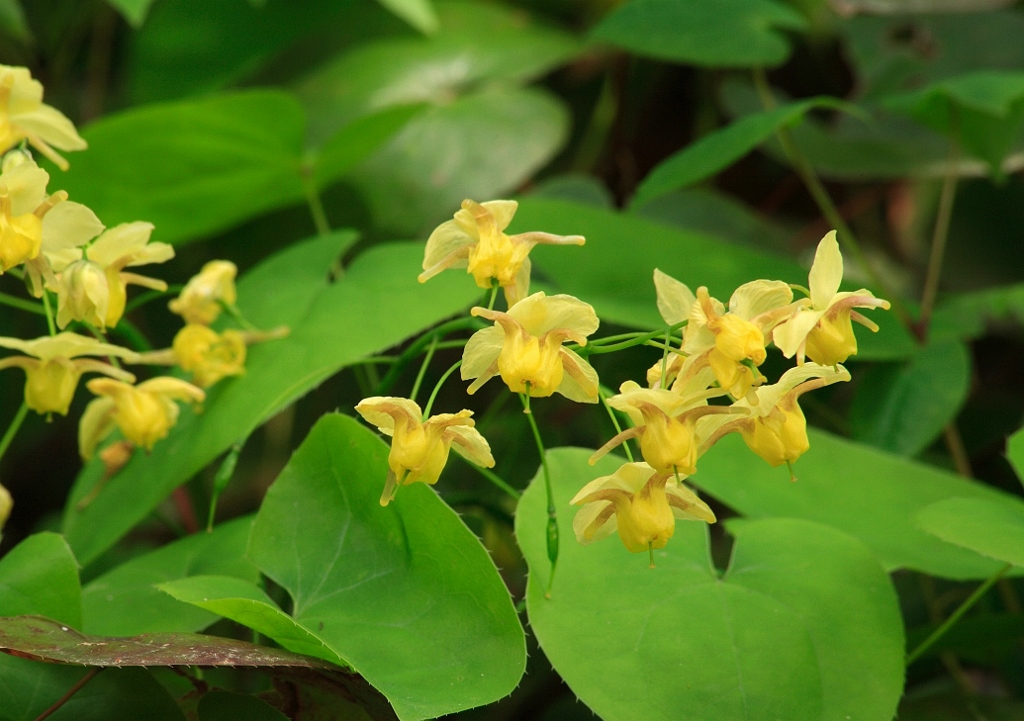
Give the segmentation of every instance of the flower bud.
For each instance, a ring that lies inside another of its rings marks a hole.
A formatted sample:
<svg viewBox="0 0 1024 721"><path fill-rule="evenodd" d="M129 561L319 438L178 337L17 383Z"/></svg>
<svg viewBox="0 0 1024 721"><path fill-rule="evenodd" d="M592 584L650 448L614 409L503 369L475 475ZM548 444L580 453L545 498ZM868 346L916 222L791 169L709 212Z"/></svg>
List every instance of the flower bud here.
<svg viewBox="0 0 1024 721"><path fill-rule="evenodd" d="M175 337L172 348L177 363L184 370L193 374L192 381L203 389L212 386L224 377L243 374L246 355L246 345L242 334L234 330L228 330L219 334L205 325L190 324L182 328Z"/></svg>
<svg viewBox="0 0 1024 721"><path fill-rule="evenodd" d="M100 329L106 329L110 294L108 279L104 269L96 263L85 259L74 262L65 268L60 275L58 290L58 308L57 323L62 330L71 320L82 321Z"/></svg>
<svg viewBox="0 0 1024 721"><path fill-rule="evenodd" d="M171 311L183 317L188 324L209 325L218 317L222 309L221 304L234 305L237 296L234 281L237 274L237 267L229 261L216 260L205 264L201 271L188 282L177 299L171 301L168 306Z"/></svg>

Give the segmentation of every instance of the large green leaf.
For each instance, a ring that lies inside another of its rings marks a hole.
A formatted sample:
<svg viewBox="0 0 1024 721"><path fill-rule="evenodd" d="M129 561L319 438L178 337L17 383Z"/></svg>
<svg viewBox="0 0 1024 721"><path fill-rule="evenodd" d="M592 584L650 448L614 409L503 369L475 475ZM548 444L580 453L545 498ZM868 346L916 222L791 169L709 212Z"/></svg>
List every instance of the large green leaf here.
<svg viewBox="0 0 1024 721"><path fill-rule="evenodd" d="M570 293L593 305L601 319L629 327L654 329L664 325L657 311L653 275L655 267L695 288L705 284L714 296L726 299L738 285L760 278L806 284L808 271L787 258L722 242L710 236L671 228L631 215L553 199L523 197L512 227L515 232L536 230L564 234L582 234L588 239L583 248L539 246L531 253L542 275L550 278L560 292ZM858 358L887 359L907 357L917 346L891 313L877 312L870 315L882 328L876 335L860 328L857 333L860 346Z"/></svg>
<svg viewBox="0 0 1024 721"><path fill-rule="evenodd" d="M740 524L729 569L722 576L711 563L706 527L702 523L680 521L667 547L655 553L657 568L649 569L646 555L630 555L615 537L582 547L572 536L570 498L590 479L611 473L622 459L608 457L592 468L588 464L589 449L558 449L547 454L562 533L558 565L549 599L545 595L549 565L545 549L546 503L542 477L537 477L522 497L516 515L516 536L530 566L527 605L531 626L549 660L579 698L606 721L701 719L708 721L842 720L890 721L903 687L903 635L897 598L887 576L870 550L856 539L818 524L787 518Z"/></svg>
<svg viewBox="0 0 1024 721"><path fill-rule="evenodd" d="M987 578L999 565L970 551L943 542L918 528L915 514L932 503L955 496L1005 502L1006 494L932 467L811 429L809 433L810 449L793 466L798 480L790 483L786 468L772 468L747 449L739 435L726 436L700 460L693 482L741 514L754 518L783 517L813 520L855 535L871 547L888 569L907 568L951 579Z"/></svg>
<svg viewBox="0 0 1024 721"><path fill-rule="evenodd" d="M394 244L375 247L358 257L339 280L326 286L327 259L351 236L337 235L292 248L265 262L239 283L239 306L249 320L262 328L284 323L292 328L288 338L251 347L245 376L224 381L210 391L202 415L183 410L176 429L149 454L139 452L83 511L76 505L103 476L102 464L92 463L79 476L65 511L65 531L81 562L88 564L144 517L173 490L274 414L350 363L390 347L422 329L462 309L478 295L478 288L457 277L438 278L423 286L416 281L423 251L421 244Z"/></svg>
<svg viewBox="0 0 1024 721"><path fill-rule="evenodd" d="M82 626L82 604L77 562L68 544L61 535L45 532L30 536L22 541L0 560L0 616L14 616L28 614L44 615L77 628Z"/></svg>
<svg viewBox="0 0 1024 721"><path fill-rule="evenodd" d="M971 376L971 357L964 343L947 341L926 345L902 363L871 366L858 373L859 383L851 409L850 420L854 436L857 440L898 454L912 456L927 448L957 415L968 395Z"/></svg>
<svg viewBox="0 0 1024 721"><path fill-rule="evenodd" d="M715 67L775 66L783 63L789 56L790 46L780 30L802 30L807 26L804 18L791 7L769 0L702 0L698 2L681 2L677 0L632 0L607 16L592 33L594 38L612 43L638 54L681 63Z"/></svg>
<svg viewBox="0 0 1024 721"><path fill-rule="evenodd" d="M1024 484L1024 429L1019 430L1008 439L1007 448L1007 457L1017 473L1019 479Z"/></svg>
<svg viewBox="0 0 1024 721"><path fill-rule="evenodd" d="M153 0L108 0L108 2L118 10L133 26L138 27L142 25L145 19Z"/></svg>
<svg viewBox="0 0 1024 721"><path fill-rule="evenodd" d="M643 179L630 205L635 208L670 191L680 189L714 175L745 155L773 135L777 130L799 123L807 112L817 107L836 107L840 104L837 99L826 96L819 96L746 116L703 137L660 163Z"/></svg>
<svg viewBox="0 0 1024 721"><path fill-rule="evenodd" d="M414 27L424 33L431 33L437 30L439 22L436 13L430 0L378 0L381 4Z"/></svg>
<svg viewBox="0 0 1024 721"><path fill-rule="evenodd" d="M936 309L932 319L929 331L930 338L957 338L967 340L983 336L992 323L1014 323L1024 326L1024 284L1015 284L966 293L951 295L943 300Z"/></svg>
<svg viewBox="0 0 1024 721"><path fill-rule="evenodd" d="M1000 561L1024 567L1024 504L1016 499L1007 498L996 500L973 498L951 498L928 506L917 515L917 522L923 529L945 541L967 548Z"/></svg>
<svg viewBox="0 0 1024 721"><path fill-rule="evenodd" d="M258 570L244 558L252 518L242 518L223 524L210 533L197 533L135 558L111 570L87 584L82 593L83 619L82 630L89 633L113 636L129 636L146 633L199 631L217 620L215 614L176 601L155 588L156 584L191 576L214 574L232 576L254 582L258 579Z"/></svg>
<svg viewBox="0 0 1024 721"><path fill-rule="evenodd" d="M250 557L266 575L291 593L295 621L321 640L390 699L401 719L426 719L491 702L506 695L517 685L525 666L524 636L509 596L488 554L458 516L430 489L418 484L402 489L397 500L384 509L377 502L387 471L387 448L374 434L348 416L326 415L316 425L268 493L255 521L250 541Z"/></svg>

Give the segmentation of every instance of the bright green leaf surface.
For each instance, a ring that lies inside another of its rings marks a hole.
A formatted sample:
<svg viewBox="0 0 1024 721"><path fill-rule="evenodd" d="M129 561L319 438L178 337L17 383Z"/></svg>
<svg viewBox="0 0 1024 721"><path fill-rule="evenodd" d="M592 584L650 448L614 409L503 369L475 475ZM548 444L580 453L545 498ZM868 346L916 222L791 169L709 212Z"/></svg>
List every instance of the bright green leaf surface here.
<svg viewBox="0 0 1024 721"><path fill-rule="evenodd" d="M923 529L947 542L962 546L994 559L1019 566L1024 566L1024 504L1015 499L1006 498L997 500L973 498L951 498L928 506L917 515L917 522Z"/></svg>
<svg viewBox="0 0 1024 721"><path fill-rule="evenodd" d="M278 710L261 700L255 697L233 692L218 690L214 690L204 695L198 705L199 721L238 721L242 719L249 721L289 721L287 717Z"/></svg>
<svg viewBox="0 0 1024 721"><path fill-rule="evenodd" d="M136 28L142 25L145 19L153 0L107 0L113 6Z"/></svg>
<svg viewBox="0 0 1024 721"><path fill-rule="evenodd" d="M392 137L423 109L423 105L403 105L386 109L370 115L362 117L343 127L318 153L314 163L316 184L322 187L342 176L366 158Z"/></svg>
<svg viewBox="0 0 1024 721"><path fill-rule="evenodd" d="M1018 431L1009 438L1007 446L1007 455L1017 474L1019 479L1024 483L1024 429Z"/></svg>
<svg viewBox="0 0 1024 721"><path fill-rule="evenodd" d="M774 134L778 129L798 123L808 111L817 107L836 107L838 103L834 98L823 96L785 105L771 110L745 116L727 126L705 136L663 161L650 172L639 186L631 204L634 208L670 191L683 188L714 175L748 153Z"/></svg>
<svg viewBox="0 0 1024 721"><path fill-rule="evenodd" d="M854 535L871 547L888 569L909 568L949 579L988 578L999 565L974 553L943 542L918 528L915 514L933 502L957 496L1005 502L1006 494L932 467L811 429L809 433L811 448L793 466L799 481L789 482L786 468L772 468L748 450L738 435L727 436L701 458L694 482L730 507L752 518L780 517L799 518L820 522Z"/></svg>
<svg viewBox="0 0 1024 721"><path fill-rule="evenodd" d="M304 128L303 110L291 96L279 91L255 90L197 100L147 106L111 115L86 127L82 134L89 144L89 151L75 155L69 171L55 176L50 187L68 190L72 199L91 207L106 225L143 220L156 224L154 239L170 242L191 240L222 230L260 213L299 202L304 198L299 170Z"/></svg>
<svg viewBox="0 0 1024 721"><path fill-rule="evenodd" d="M678 230L631 215L556 200L528 197L522 199L510 232L541 230L561 234L582 234L588 241L582 248L537 246L531 255L542 272L553 280L559 292L570 293L593 305L601 319L629 327L654 329L665 325L657 312L652 270L658 268L695 289L705 284L713 295L726 300L737 286L759 278L776 279L805 285L808 271L792 260L751 249L737 247L706 235ZM875 312L869 315L882 328L876 335L858 326L859 359L906 358L917 346L891 313Z"/></svg>
<svg viewBox="0 0 1024 721"><path fill-rule="evenodd" d="M289 650L329 661L339 665L348 665L346 661L325 644L323 640L282 612L263 591L251 583L237 578L217 576L197 576L160 584L158 588L181 602L189 603L247 626L271 638Z"/></svg>
<svg viewBox="0 0 1024 721"><path fill-rule="evenodd" d="M319 254L318 263L323 261L325 247L342 245L346 235L337 235L288 249L278 257L270 259L239 283L239 307L248 319L261 328L285 323L293 329L288 338L251 347L245 376L224 381L210 391L202 415L184 409L175 430L148 455L139 451L127 467L111 480L95 500L80 512L76 504L103 475L102 464L92 463L80 475L66 509L65 530L81 562L89 563L141 520L174 489L271 416L350 363L390 347L414 333L458 311L478 297L478 288L458 277L437 278L425 285L416 282L423 251L420 243L377 246L359 257L336 283L325 287L327 264L298 265L300 272L292 272L296 264Z"/></svg>
<svg viewBox="0 0 1024 721"><path fill-rule="evenodd" d="M608 457L592 468L587 463L589 449L557 449L548 455L561 531L559 562L550 600L543 596L549 568L545 550L546 501L540 475L523 495L516 516L516 536L530 566L527 605L531 626L549 660L579 698L606 721L701 719L709 721L842 720L890 721L903 686L903 634L896 594L874 555L860 541L826 527L800 520L777 519L741 525L729 569L721 579L710 561L705 524L680 521L668 546L654 554L657 568L649 569L646 555L630 555L615 536L584 547L573 538L571 497L589 480L612 472L622 459Z"/></svg>
<svg viewBox="0 0 1024 721"><path fill-rule="evenodd" d="M431 33L437 30L439 22L436 13L430 0L378 0L382 5L417 29L424 33Z"/></svg>
<svg viewBox="0 0 1024 721"><path fill-rule="evenodd" d="M956 417L968 395L971 375L971 357L964 343L947 341L928 345L898 365L878 365L858 370L859 384L851 409L851 424L854 437L860 441L902 455L913 456L928 447L941 433L943 428Z"/></svg>
<svg viewBox="0 0 1024 721"><path fill-rule="evenodd" d="M506 695L517 685L525 665L525 639L508 594L488 554L459 518L432 490L420 484L402 488L395 502L383 509L378 502L387 467L387 446L352 418L330 414L320 420L269 491L258 514L250 541L250 557L267 576L291 593L295 619L349 661L354 669L389 698L402 720L429 718L488 703Z"/></svg>
<svg viewBox="0 0 1024 721"><path fill-rule="evenodd" d="M155 584L192 576L211 574L231 576L255 582L259 572L244 558L251 518L242 518L218 526L212 534L197 533L130 560L90 582L82 591L83 632L114 636L125 636L161 632L192 632L201 630L216 620L216 615L174 600L155 588Z"/></svg>
<svg viewBox="0 0 1024 721"><path fill-rule="evenodd" d="M109 668L102 671L47 719L51 721L149 721L185 721L185 717L169 694L144 668ZM88 671L80 667L48 664L0 654L0 721L32 721L63 696Z"/></svg>
<svg viewBox="0 0 1024 721"><path fill-rule="evenodd" d="M593 38L612 43L638 54L681 63L714 67L774 66L783 63L790 54L789 43L779 30L801 30L807 27L803 17L788 6L768 0L707 0L700 2L680 2L676 0L633 0L614 11L601 22L593 32Z"/></svg>
<svg viewBox="0 0 1024 721"><path fill-rule="evenodd" d="M77 561L63 536L53 533L45 532L30 536L22 541L0 560L0 616L33 615L47 616L77 629L82 626L82 603Z"/></svg>

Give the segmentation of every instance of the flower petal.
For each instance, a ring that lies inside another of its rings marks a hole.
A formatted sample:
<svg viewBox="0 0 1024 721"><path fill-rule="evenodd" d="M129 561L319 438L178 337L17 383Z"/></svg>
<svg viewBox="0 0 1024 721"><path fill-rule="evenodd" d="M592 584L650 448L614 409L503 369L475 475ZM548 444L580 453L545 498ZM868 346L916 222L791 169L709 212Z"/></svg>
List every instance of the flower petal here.
<svg viewBox="0 0 1024 721"><path fill-rule="evenodd" d="M70 332L64 332L53 336L46 336L28 341L16 338L0 337L0 347L12 348L44 360L60 357L69 358L85 355L108 356L118 356L124 358L130 363L136 362L138 354L126 348L104 343L93 338Z"/></svg>
<svg viewBox="0 0 1024 721"><path fill-rule="evenodd" d="M207 397L203 390L183 380L167 376L163 376L148 380L136 386L137 390L156 394L165 398L193 402L201 402Z"/></svg>
<svg viewBox="0 0 1024 721"><path fill-rule="evenodd" d="M503 346L505 331L498 325L479 330L470 338L465 347L463 355L463 363L461 367L461 379L466 380L482 376L496 361L500 354Z"/></svg>
<svg viewBox="0 0 1024 721"><path fill-rule="evenodd" d="M91 459L95 452L96 447L113 431L115 424L114 415L115 403L112 397L101 397L95 399L88 404L80 420L79 427L79 451L83 459L87 461Z"/></svg>
<svg viewBox="0 0 1024 721"><path fill-rule="evenodd" d="M494 218L498 231L504 231L509 225L518 207L517 201L511 200L494 200L492 201L486 201L480 204L491 213Z"/></svg>
<svg viewBox="0 0 1024 721"><path fill-rule="evenodd" d="M565 329L573 331L583 336L588 336L596 331L600 322L592 306L570 295L561 294L547 297L543 292L538 292L524 299L508 310L508 314L523 326L530 335L540 336L554 329Z"/></svg>
<svg viewBox="0 0 1024 721"><path fill-rule="evenodd" d="M42 251L46 253L55 253L83 245L103 231L104 227L92 210L82 204L70 201L64 201L57 204L43 216L42 231Z"/></svg>
<svg viewBox="0 0 1024 721"><path fill-rule="evenodd" d="M105 268L114 265L117 261L126 256L132 256L145 248L154 228L153 223L141 222L123 223L109 229L100 236L89 248L87 252L87 257L94 262Z"/></svg>
<svg viewBox="0 0 1024 721"><path fill-rule="evenodd" d="M392 435L398 418L404 416L413 420L417 423L421 423L422 411L418 404L408 398L394 397L371 397L361 400L355 409L366 421L377 427L382 432L388 435Z"/></svg>
<svg viewBox="0 0 1024 721"><path fill-rule="evenodd" d="M598 403L599 380L597 372L589 363L576 353L569 349L563 347L559 351L564 371L563 379L555 391L575 402L586 403Z"/></svg>
<svg viewBox="0 0 1024 721"><path fill-rule="evenodd" d="M757 280L742 285L734 292L729 302L729 308L730 312L746 320L750 320L763 313L783 307L792 302L793 298L793 293L789 285L781 281Z"/></svg>
<svg viewBox="0 0 1024 721"><path fill-rule="evenodd" d="M431 234L427 242L422 266L424 271L419 277L420 282L424 282L447 268L464 267L467 263L468 247L479 241L466 234L464 230L454 221L447 221L436 228Z"/></svg>
<svg viewBox="0 0 1024 721"><path fill-rule="evenodd" d="M815 310L823 310L828 307L834 295L838 292L843 276L843 260L836 237L836 231L832 230L818 244L813 262L809 274L809 287L812 304Z"/></svg>
<svg viewBox="0 0 1024 721"><path fill-rule="evenodd" d="M662 319L669 325L673 325L689 319L691 310L696 301L696 297L687 285L658 270L654 269L654 283L657 295L657 306Z"/></svg>
<svg viewBox="0 0 1024 721"><path fill-rule="evenodd" d="M492 468L495 464L488 442L474 427L466 426L451 426L445 432L451 434L452 449L460 455L475 464L487 468Z"/></svg>
<svg viewBox="0 0 1024 721"><path fill-rule="evenodd" d="M803 309L785 322L775 327L772 333L772 338L775 344L783 353L786 358L791 358L796 354L807 336L824 314L824 311Z"/></svg>

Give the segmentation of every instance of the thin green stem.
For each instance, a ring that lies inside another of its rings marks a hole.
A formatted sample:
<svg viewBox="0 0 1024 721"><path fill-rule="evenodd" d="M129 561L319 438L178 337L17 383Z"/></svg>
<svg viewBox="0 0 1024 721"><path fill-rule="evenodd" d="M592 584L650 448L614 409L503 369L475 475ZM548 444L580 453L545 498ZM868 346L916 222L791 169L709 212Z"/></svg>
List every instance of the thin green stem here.
<svg viewBox="0 0 1024 721"><path fill-rule="evenodd" d="M514 488L499 476L489 469L479 466L460 455L456 454L471 467L495 486L514 500L518 501L522 494Z"/></svg>
<svg viewBox="0 0 1024 721"><path fill-rule="evenodd" d="M492 284L491 288L488 302L487 306L487 310L493 310L496 301L499 285L496 279L492 279Z"/></svg>
<svg viewBox="0 0 1024 721"><path fill-rule="evenodd" d="M954 104L950 114L950 148L946 171L944 177L932 240L929 260L922 297L920 315L918 325L918 335L922 341L926 339L937 295L955 198L958 178L957 165L959 158L958 128L957 117Z"/></svg>
<svg viewBox="0 0 1024 721"><path fill-rule="evenodd" d="M390 369L381 380L376 389L376 395L382 395L388 392L395 384L409 362L425 350L435 336L441 338L454 331L480 328L483 324L478 319L471 317L462 317L444 323L425 333L414 341L398 358Z"/></svg>
<svg viewBox="0 0 1024 721"><path fill-rule="evenodd" d="M305 171L302 175L303 179L303 187L306 197L307 202L317 233L322 236L327 235L331 232L330 226L320 197L312 177L311 173Z"/></svg>
<svg viewBox="0 0 1024 721"><path fill-rule="evenodd" d="M0 293L0 304L5 305L38 315L45 315L46 311L35 303L4 293Z"/></svg>
<svg viewBox="0 0 1024 721"><path fill-rule="evenodd" d="M916 660L957 623L962 616L979 600L983 597L988 590L994 585L1012 568L1014 564L1006 564L983 583L934 631L910 653L906 656L906 665L908 666Z"/></svg>
<svg viewBox="0 0 1024 721"><path fill-rule="evenodd" d="M585 356L593 354L599 354L615 352L646 343L659 336L668 335L685 326L688 321L682 321L676 324L645 333L634 334L629 340L609 345L603 345L599 342L605 339L599 339L584 346L573 345L569 346L574 351Z"/></svg>
<svg viewBox="0 0 1024 721"><path fill-rule="evenodd" d="M854 234L816 173L812 165L793 140L788 128L782 126L776 130L776 135L787 157L817 206L822 213L837 232L838 240L868 275L873 285L885 295L903 324L913 333L915 324L912 317L893 290L878 273L870 262ZM753 78L761 103L766 110L773 110L776 106L764 69L759 67L753 69Z"/></svg>
<svg viewBox="0 0 1024 721"><path fill-rule="evenodd" d="M667 384L667 377L668 357L671 346L671 334L666 330L661 365L661 376L659 385L663 390Z"/></svg>
<svg viewBox="0 0 1024 721"><path fill-rule="evenodd" d="M51 336L55 336L57 333L53 312L51 304L49 291L44 289L42 297L45 312L47 320L48 329Z"/></svg>
<svg viewBox="0 0 1024 721"><path fill-rule="evenodd" d="M460 359L447 370L440 378L433 389L424 410L424 418L428 418L439 391L443 384L454 371L461 367L463 361Z"/></svg>
<svg viewBox="0 0 1024 721"><path fill-rule="evenodd" d="M431 344L429 346L416 378L409 397L411 400L415 401L427 369L432 359L437 348L439 335L435 334L432 338Z"/></svg>
<svg viewBox="0 0 1024 721"><path fill-rule="evenodd" d="M546 530L547 552L551 567L545 597L550 598L559 552L559 533L556 508L548 463L545 449L539 429L530 406L529 383L526 383L526 393L519 394L526 415L539 453L545 482L548 518Z"/></svg>
<svg viewBox="0 0 1024 721"><path fill-rule="evenodd" d="M127 303L125 310L125 315L140 307L154 300L179 294L184 287L182 284L170 285L165 291L153 290L146 291Z"/></svg>
<svg viewBox="0 0 1024 721"><path fill-rule="evenodd" d="M15 416L0 442L0 461L2 459L27 415L28 409L27 403L23 401Z"/></svg>
<svg viewBox="0 0 1024 721"><path fill-rule="evenodd" d="M617 435L622 433L622 429L614 410L607 401L608 397L613 394L604 386L599 386L599 396L603 405L607 412ZM628 444L628 440L622 442L622 447L626 455L629 462L634 462L633 456Z"/></svg>

